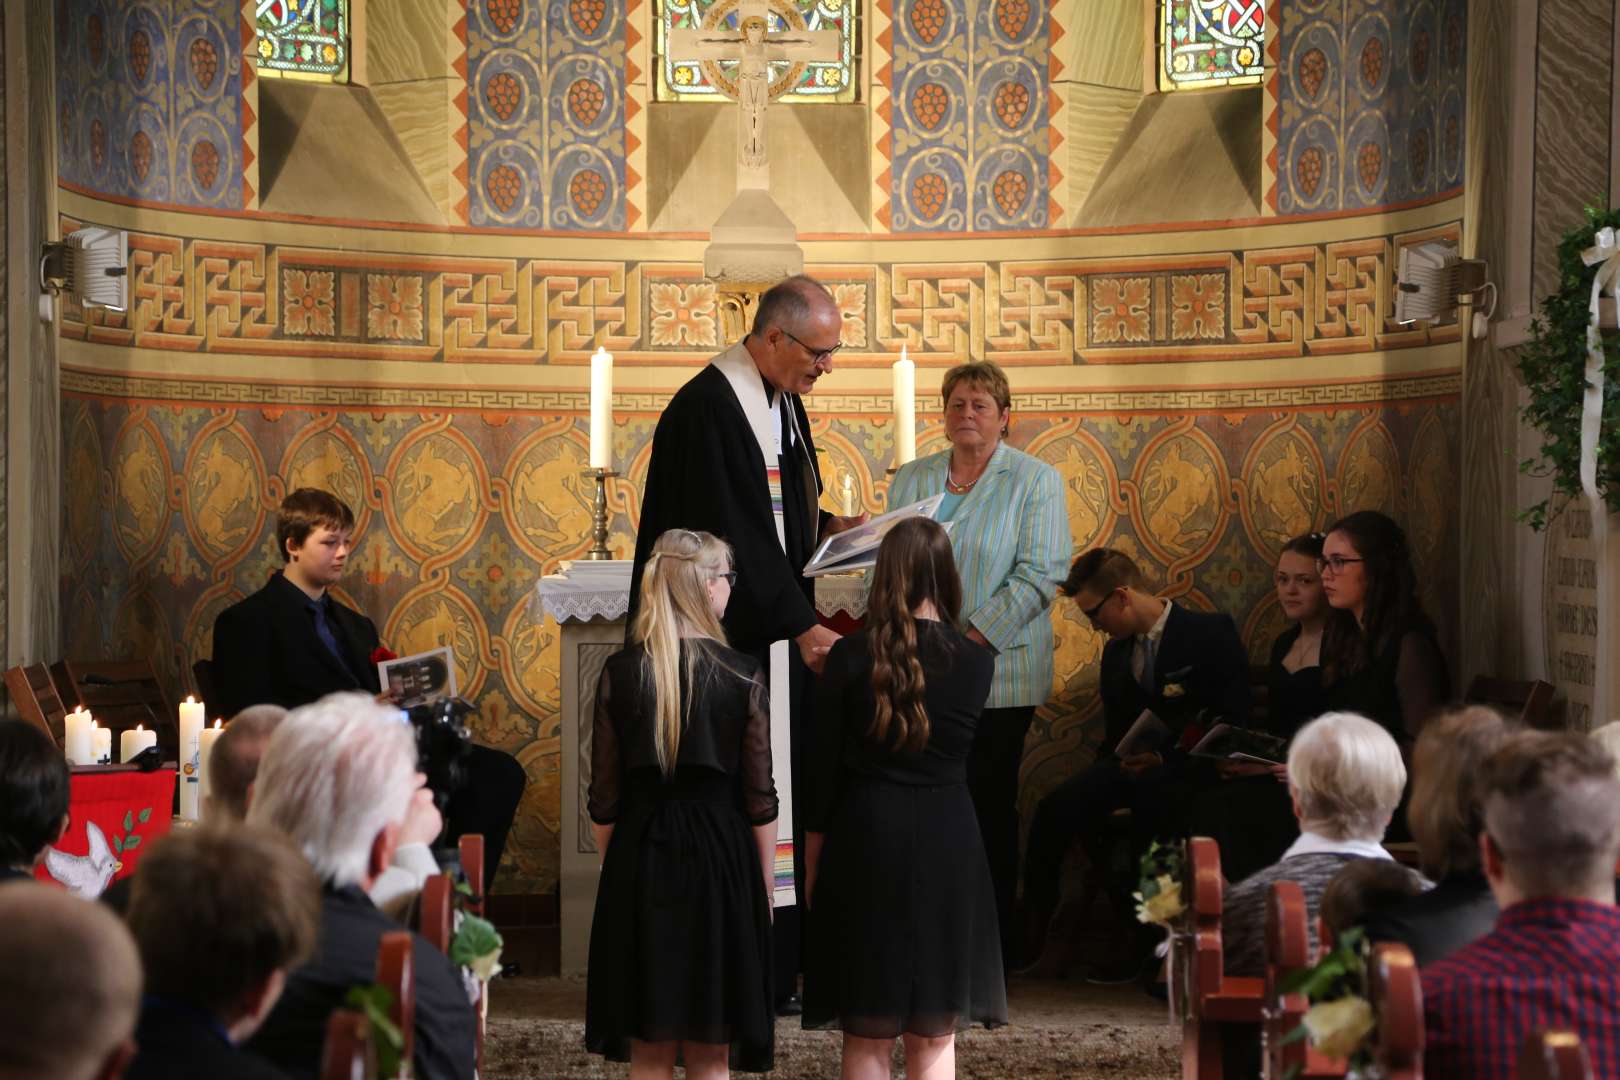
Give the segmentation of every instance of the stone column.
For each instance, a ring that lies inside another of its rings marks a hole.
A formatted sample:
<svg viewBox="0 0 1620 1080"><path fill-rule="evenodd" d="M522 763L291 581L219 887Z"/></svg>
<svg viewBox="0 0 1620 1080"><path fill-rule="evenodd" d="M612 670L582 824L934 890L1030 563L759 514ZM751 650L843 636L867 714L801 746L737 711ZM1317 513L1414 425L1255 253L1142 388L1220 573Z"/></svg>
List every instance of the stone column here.
<svg viewBox="0 0 1620 1080"><path fill-rule="evenodd" d="M37 261L43 241L56 237L56 168L52 4L4 4L5 249L3 354L5 453L4 463L5 666L60 659L59 545L61 538L61 434L56 325L39 320Z"/></svg>

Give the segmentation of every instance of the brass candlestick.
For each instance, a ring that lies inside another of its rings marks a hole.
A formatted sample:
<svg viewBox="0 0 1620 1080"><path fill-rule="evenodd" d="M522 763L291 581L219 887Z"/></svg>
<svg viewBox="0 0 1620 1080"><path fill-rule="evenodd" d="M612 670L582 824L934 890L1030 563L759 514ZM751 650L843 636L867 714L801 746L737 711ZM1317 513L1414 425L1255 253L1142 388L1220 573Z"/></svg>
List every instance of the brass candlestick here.
<svg viewBox="0 0 1620 1080"><path fill-rule="evenodd" d="M585 555L586 560L602 561L614 559L607 546L608 534L608 519L606 489L608 479L618 477L618 473L610 469L591 468L582 471L582 475L595 478L595 489L592 507L593 513L592 546Z"/></svg>

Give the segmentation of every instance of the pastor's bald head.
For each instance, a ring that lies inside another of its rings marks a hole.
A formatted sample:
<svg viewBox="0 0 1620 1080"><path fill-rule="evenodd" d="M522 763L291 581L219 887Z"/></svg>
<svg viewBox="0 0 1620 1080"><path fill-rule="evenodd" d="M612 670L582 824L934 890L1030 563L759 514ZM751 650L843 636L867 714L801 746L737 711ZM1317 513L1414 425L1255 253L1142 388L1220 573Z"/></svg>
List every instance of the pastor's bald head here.
<svg viewBox="0 0 1620 1080"><path fill-rule="evenodd" d="M119 1076L133 1051L132 1037L141 991L141 971L136 947L127 929L109 909L51 886L25 881L0 885L0 1015L0 1079L51 1077L60 1080L97 1080Z"/></svg>

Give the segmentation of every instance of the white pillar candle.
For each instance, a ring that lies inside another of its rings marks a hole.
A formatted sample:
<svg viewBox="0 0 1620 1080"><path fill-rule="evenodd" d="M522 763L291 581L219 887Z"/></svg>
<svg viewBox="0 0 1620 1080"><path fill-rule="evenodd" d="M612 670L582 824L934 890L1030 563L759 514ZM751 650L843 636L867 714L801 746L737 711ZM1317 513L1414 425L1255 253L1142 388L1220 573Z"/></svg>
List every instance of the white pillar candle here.
<svg viewBox="0 0 1620 1080"><path fill-rule="evenodd" d="M915 442L915 365L908 359L906 347L902 345L902 357L893 364L893 403L895 422L895 465L899 466L914 460L916 455Z"/></svg>
<svg viewBox="0 0 1620 1080"><path fill-rule="evenodd" d="M590 431L589 461L591 468L612 469L612 356L603 347L599 347L591 358Z"/></svg>
<svg viewBox="0 0 1620 1080"><path fill-rule="evenodd" d="M66 760L73 765L85 765L93 763L93 721L90 713L81 706L64 716L64 747Z"/></svg>
<svg viewBox="0 0 1620 1080"><path fill-rule="evenodd" d="M198 748L200 733L205 723L205 704L188 695L187 700L179 705L179 750L180 816L187 820L197 820L199 816Z"/></svg>
<svg viewBox="0 0 1620 1080"><path fill-rule="evenodd" d="M223 731L220 720L216 719L214 727L202 729L199 734L199 804L205 814L211 792L210 773L210 756L215 743Z"/></svg>
<svg viewBox="0 0 1620 1080"><path fill-rule="evenodd" d="M128 762L147 748L156 744L156 732L145 730L143 726L138 726L135 730L123 732L120 737L120 743L119 762Z"/></svg>
<svg viewBox="0 0 1620 1080"><path fill-rule="evenodd" d="M109 728L93 725L92 734L92 755L94 764L111 764L111 738L112 734Z"/></svg>

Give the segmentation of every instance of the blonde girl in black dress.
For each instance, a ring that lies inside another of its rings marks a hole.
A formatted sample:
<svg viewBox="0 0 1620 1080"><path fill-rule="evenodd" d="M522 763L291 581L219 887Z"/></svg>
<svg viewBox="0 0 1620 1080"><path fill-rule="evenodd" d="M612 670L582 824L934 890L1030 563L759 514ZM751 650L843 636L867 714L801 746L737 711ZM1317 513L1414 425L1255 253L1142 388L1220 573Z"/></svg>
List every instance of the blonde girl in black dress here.
<svg viewBox="0 0 1620 1080"><path fill-rule="evenodd" d="M640 606L625 649L607 660L599 683L594 723L588 807L598 848L604 855L588 958L586 1048L611 1060L629 1061L631 1078L671 1077L678 1060L693 1080L726 1077L730 1068L766 1072L774 1063L770 924L777 802L772 776L768 700L758 662L727 647L719 621L735 582L729 546L707 533L676 529L658 538L642 579Z"/></svg>

